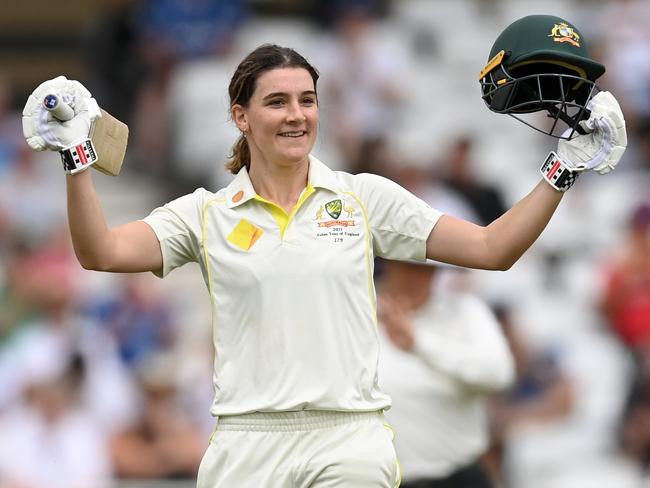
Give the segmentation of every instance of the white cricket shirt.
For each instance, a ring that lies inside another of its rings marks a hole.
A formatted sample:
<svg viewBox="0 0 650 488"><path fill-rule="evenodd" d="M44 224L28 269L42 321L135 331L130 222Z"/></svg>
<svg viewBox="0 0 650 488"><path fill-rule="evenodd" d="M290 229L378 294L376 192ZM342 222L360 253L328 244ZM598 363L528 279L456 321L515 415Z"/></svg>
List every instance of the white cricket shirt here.
<svg viewBox="0 0 650 488"><path fill-rule="evenodd" d="M291 214L256 195L246 170L242 169L227 187L215 193L200 189L153 211L144 221L152 227L160 242L163 258L162 276L188 262L198 262L210 293L215 351L214 376L215 397L211 411L213 415L239 414L256 411L270 412L309 409L352 411L371 411L390 406L390 398L380 391L377 384L378 350L375 292L373 281L374 257L425 260L427 238L441 214L390 180L371 174L355 175L331 170L315 158L310 156L308 184Z"/></svg>

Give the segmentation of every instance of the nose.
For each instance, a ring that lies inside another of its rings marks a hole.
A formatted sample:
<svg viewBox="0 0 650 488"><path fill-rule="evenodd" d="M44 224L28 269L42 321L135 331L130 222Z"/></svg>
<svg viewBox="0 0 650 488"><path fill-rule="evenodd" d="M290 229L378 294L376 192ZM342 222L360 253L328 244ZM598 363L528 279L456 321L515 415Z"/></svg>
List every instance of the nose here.
<svg viewBox="0 0 650 488"><path fill-rule="evenodd" d="M295 101L288 105L287 120L289 122L298 123L306 121L306 117L299 102Z"/></svg>

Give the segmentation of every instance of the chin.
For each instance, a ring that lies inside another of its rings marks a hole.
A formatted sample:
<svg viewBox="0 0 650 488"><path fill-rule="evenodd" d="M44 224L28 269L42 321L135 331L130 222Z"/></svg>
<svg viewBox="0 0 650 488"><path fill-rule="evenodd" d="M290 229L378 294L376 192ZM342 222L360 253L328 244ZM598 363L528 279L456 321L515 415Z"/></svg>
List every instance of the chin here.
<svg viewBox="0 0 650 488"><path fill-rule="evenodd" d="M308 154L306 154L302 156L289 157L291 156L282 156L280 159L280 164L284 166L296 166L301 164L307 161L308 159Z"/></svg>
<svg viewBox="0 0 650 488"><path fill-rule="evenodd" d="M311 149L303 148L287 151L282 152L279 159L289 164L296 164L302 162L307 159L310 153Z"/></svg>

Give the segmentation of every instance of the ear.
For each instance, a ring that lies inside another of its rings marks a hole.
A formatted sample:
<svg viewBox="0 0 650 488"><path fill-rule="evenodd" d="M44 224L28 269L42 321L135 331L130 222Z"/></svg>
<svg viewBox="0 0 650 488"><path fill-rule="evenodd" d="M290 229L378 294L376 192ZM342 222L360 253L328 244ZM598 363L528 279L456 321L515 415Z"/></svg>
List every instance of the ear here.
<svg viewBox="0 0 650 488"><path fill-rule="evenodd" d="M237 127L241 132L246 132L248 129L248 124L245 109L242 105L238 104L234 104L231 108L231 116Z"/></svg>

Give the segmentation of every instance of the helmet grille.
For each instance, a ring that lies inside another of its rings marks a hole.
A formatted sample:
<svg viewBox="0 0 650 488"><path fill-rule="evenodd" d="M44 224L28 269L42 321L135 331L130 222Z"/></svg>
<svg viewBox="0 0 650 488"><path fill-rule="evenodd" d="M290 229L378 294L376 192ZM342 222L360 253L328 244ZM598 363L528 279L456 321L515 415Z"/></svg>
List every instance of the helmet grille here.
<svg viewBox="0 0 650 488"><path fill-rule="evenodd" d="M578 122L589 115L589 111L584 107L597 90L596 85L591 81L577 75L577 69L551 62L520 63L508 71L504 65L498 66L484 77L481 82L484 101L493 112L509 114L537 130L559 138L567 126L573 130L568 137L572 136L574 131L579 131ZM552 119L551 128L543 129L536 127L517 115L534 113L545 110ZM565 124L558 124L561 120Z"/></svg>

